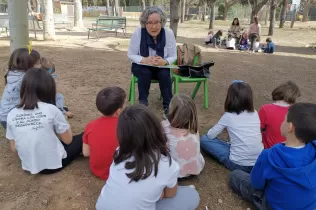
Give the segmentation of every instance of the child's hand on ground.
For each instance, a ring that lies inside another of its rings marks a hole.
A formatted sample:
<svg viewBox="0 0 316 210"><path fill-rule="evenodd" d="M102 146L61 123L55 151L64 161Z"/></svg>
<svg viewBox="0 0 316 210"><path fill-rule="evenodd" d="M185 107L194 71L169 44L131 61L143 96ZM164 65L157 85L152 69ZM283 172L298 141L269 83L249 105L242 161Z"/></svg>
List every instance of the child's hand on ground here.
<svg viewBox="0 0 316 210"><path fill-rule="evenodd" d="M69 112L66 112L63 114L69 118L71 118L75 115L73 113L68 111Z"/></svg>

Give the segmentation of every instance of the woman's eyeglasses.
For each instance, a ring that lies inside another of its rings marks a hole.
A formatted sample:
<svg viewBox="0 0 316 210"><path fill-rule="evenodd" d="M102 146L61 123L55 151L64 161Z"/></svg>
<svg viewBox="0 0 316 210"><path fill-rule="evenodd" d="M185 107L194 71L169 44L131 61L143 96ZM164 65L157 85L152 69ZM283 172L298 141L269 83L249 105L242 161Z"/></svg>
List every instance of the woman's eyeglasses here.
<svg viewBox="0 0 316 210"><path fill-rule="evenodd" d="M146 22L146 25L152 27L155 25L160 25L161 24L161 20L160 22Z"/></svg>

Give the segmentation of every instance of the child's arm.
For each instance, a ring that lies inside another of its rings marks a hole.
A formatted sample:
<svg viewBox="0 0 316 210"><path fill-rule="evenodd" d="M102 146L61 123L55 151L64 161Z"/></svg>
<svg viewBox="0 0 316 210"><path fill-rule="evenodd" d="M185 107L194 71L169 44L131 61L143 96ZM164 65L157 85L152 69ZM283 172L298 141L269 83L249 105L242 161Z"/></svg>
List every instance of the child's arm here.
<svg viewBox="0 0 316 210"><path fill-rule="evenodd" d="M84 156L85 157L89 157L90 155L90 146L87 144L83 143L82 152Z"/></svg>
<svg viewBox="0 0 316 210"><path fill-rule="evenodd" d="M178 183L172 188L170 188L166 187L163 192L164 199L165 198L171 198L175 196L177 192L178 184Z"/></svg>
<svg viewBox="0 0 316 210"><path fill-rule="evenodd" d="M227 126L227 116L228 115L224 114L217 124L214 126L208 131L207 135L209 139L213 139L217 137Z"/></svg>
<svg viewBox="0 0 316 210"><path fill-rule="evenodd" d="M250 177L251 184L255 189L262 190L265 188L267 180L265 176L266 175L265 170L267 167L267 165L265 159L267 159L267 150L263 150L261 154L259 156L251 172Z"/></svg>
<svg viewBox="0 0 316 210"><path fill-rule="evenodd" d="M15 140L10 140L10 148L12 152L16 152Z"/></svg>
<svg viewBox="0 0 316 210"><path fill-rule="evenodd" d="M266 119L267 121L266 117L267 119L266 113L263 106L259 109L258 113L260 120L260 125L261 131L264 131L266 127Z"/></svg>
<svg viewBox="0 0 316 210"><path fill-rule="evenodd" d="M55 131L58 135L61 141L65 143L66 144L70 144L72 141L72 131L70 126L64 117L62 113L56 106L52 111L56 112L53 120Z"/></svg>

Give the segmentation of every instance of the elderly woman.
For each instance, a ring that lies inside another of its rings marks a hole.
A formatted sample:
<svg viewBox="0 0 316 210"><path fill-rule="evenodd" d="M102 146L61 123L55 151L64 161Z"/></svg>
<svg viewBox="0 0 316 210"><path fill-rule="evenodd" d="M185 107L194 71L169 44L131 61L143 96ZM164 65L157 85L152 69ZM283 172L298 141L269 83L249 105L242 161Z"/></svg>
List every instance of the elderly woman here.
<svg viewBox="0 0 316 210"><path fill-rule="evenodd" d="M139 101L142 104L148 106L148 97L152 78L158 80L163 101L163 107L166 115L168 112L169 106L172 96L172 85L169 68L163 68L163 66L171 64L177 59L176 42L173 31L168 28L164 28L166 21L166 16L159 7L150 7L143 12L140 18L141 27L137 28L131 38L130 45L128 51L128 56L132 63L132 72L138 79Z"/></svg>

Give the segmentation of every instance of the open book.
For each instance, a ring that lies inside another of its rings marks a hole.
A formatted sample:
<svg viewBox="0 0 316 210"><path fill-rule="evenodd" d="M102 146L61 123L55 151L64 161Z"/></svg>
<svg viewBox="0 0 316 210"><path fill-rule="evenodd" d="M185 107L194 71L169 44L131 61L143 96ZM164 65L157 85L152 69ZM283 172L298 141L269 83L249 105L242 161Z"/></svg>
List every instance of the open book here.
<svg viewBox="0 0 316 210"><path fill-rule="evenodd" d="M158 66L153 65L149 64L137 63L139 65L149 66L151 67L164 68L177 69L180 68L176 65L172 65Z"/></svg>

